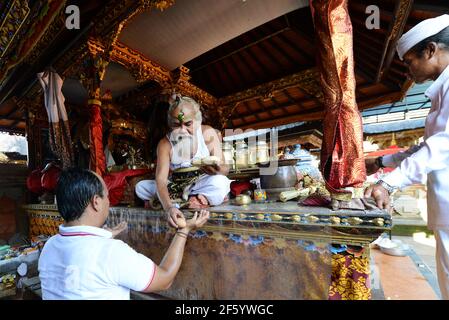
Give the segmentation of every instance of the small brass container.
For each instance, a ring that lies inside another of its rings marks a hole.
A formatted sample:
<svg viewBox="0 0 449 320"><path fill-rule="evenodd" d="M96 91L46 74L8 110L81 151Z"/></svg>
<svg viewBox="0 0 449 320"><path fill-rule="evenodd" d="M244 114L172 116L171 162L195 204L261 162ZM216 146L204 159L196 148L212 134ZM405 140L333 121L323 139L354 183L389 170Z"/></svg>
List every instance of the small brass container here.
<svg viewBox="0 0 449 320"><path fill-rule="evenodd" d="M237 205L246 205L251 203L251 197L249 195L243 194L241 194L237 196L235 200Z"/></svg>

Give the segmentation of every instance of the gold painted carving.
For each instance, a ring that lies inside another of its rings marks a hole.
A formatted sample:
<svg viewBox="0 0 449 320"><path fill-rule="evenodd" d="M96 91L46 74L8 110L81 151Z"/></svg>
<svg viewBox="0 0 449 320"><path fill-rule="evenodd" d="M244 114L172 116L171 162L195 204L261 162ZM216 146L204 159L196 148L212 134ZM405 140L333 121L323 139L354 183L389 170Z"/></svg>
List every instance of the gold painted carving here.
<svg viewBox="0 0 449 320"><path fill-rule="evenodd" d="M102 35L104 30L107 30L108 26L112 25L116 19L122 16L126 16L121 20L122 27L126 26L131 20L139 14L147 10L154 8L158 9L162 11L168 8L174 4L175 0L141 0L137 1L133 0L119 0L111 2L107 5L99 16L103 18L95 23L95 34Z"/></svg>
<svg viewBox="0 0 449 320"><path fill-rule="evenodd" d="M409 15L410 10L413 4L413 0L401 0L395 13L394 25L391 32L389 36L389 39L395 39L403 29L403 25L406 21Z"/></svg>
<svg viewBox="0 0 449 320"><path fill-rule="evenodd" d="M319 72L315 67L311 69L305 70L283 78L242 91L219 99L222 105L230 105L257 98L268 99L273 96L276 91L284 90L293 87L299 87L310 95L315 97L320 100L322 100L323 96L320 83Z"/></svg>
<svg viewBox="0 0 449 320"><path fill-rule="evenodd" d="M9 47L14 40L18 32L22 26L25 22L30 12L27 1L15 0L12 4L5 16L0 26L0 59L6 53Z"/></svg>
<svg viewBox="0 0 449 320"><path fill-rule="evenodd" d="M111 53L111 60L124 65L131 73L138 83L142 83L146 81L153 80L159 83L162 87L166 88L170 85L171 79L170 72L166 70L161 66L147 58L138 52L119 42L117 42L114 46Z"/></svg>
<svg viewBox="0 0 449 320"><path fill-rule="evenodd" d="M65 11L61 10L58 15L51 23L48 27L44 34L40 39L37 45L33 49L31 53L25 59L26 63L31 65L35 63L37 59L41 56L43 52L48 46L57 36L65 27Z"/></svg>

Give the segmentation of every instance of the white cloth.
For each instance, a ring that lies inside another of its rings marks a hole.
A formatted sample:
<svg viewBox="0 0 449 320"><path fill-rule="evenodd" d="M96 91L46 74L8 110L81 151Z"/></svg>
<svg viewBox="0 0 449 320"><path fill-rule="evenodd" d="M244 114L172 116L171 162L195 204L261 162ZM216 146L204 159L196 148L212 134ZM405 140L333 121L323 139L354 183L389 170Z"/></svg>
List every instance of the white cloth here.
<svg viewBox="0 0 449 320"><path fill-rule="evenodd" d="M62 224L59 228L60 233L50 238L46 243L39 258L38 267L43 299L73 299L82 300L86 299L119 300L130 300L130 289L137 291L142 291L150 285L154 277L156 266L152 260L143 255L136 252L121 240L112 239L112 233L103 229L90 226L82 226L66 227Z"/></svg>
<svg viewBox="0 0 449 320"><path fill-rule="evenodd" d="M185 161L180 157L177 153L182 151L175 151L176 149L173 144L169 136L167 137L170 142L171 146L170 157L171 157L170 162L170 170L174 170L180 168L184 168L192 166L192 161L195 159L201 159L205 157L210 156L210 152L205 142L201 127L200 125L196 131L196 136L198 144L197 145L197 150L195 154L192 159Z"/></svg>
<svg viewBox="0 0 449 320"><path fill-rule="evenodd" d="M54 72L49 71L47 72L38 73L37 77L41 85L44 90L45 102L45 106L48 116L49 122L69 121L68 120L66 109L64 103L65 99L62 93L63 80L61 78L58 74Z"/></svg>
<svg viewBox="0 0 449 320"><path fill-rule="evenodd" d="M445 14L437 17L424 20L402 35L397 44L397 51L400 59L403 60L404 55L417 44L425 39L434 35L438 33L444 29L449 26L449 14Z"/></svg>
<svg viewBox="0 0 449 320"><path fill-rule="evenodd" d="M437 273L439 285L443 301L444 300L449 300L449 229L436 229L434 233L436 241L436 259Z"/></svg>
<svg viewBox="0 0 449 320"><path fill-rule="evenodd" d="M189 195L194 195L199 194L203 195L207 198L210 205L220 205L229 192L231 179L230 181L225 175L206 175L199 178L196 183L192 186L190 190ZM140 199L144 200L148 200L157 195L157 188L155 180L144 180L139 182L136 186L136 193Z"/></svg>
<svg viewBox="0 0 449 320"><path fill-rule="evenodd" d="M426 119L424 141L414 153L404 158L398 167L382 179L390 185L400 188L416 183L425 183L427 177L427 187L428 227L432 230L438 228L449 228L449 192L449 65L430 87L426 90L425 94L431 99L432 106ZM384 156L387 163L392 161L392 157Z"/></svg>

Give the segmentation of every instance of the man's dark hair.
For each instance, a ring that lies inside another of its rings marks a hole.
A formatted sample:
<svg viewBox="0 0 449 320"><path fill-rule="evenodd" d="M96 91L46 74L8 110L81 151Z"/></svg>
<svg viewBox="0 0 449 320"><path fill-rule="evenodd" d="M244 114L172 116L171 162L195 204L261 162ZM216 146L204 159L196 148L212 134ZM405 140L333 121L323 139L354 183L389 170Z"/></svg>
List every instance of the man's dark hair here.
<svg viewBox="0 0 449 320"><path fill-rule="evenodd" d="M447 27L438 33L423 40L414 46L411 50L413 52L420 58L422 57L429 43L434 42L438 44L444 48L444 49L449 51L449 27Z"/></svg>
<svg viewBox="0 0 449 320"><path fill-rule="evenodd" d="M56 189L56 199L59 212L66 222L70 222L79 218L95 195L104 196L103 186L99 178L92 172L88 170L79 168L70 168L63 171L62 172L59 178Z"/></svg>

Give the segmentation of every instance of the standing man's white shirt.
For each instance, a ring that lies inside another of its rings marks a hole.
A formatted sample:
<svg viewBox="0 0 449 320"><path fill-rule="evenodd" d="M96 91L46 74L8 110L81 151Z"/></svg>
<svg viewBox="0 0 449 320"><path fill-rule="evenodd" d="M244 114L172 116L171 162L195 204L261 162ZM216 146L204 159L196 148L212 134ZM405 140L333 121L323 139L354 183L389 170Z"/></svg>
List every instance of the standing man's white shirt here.
<svg viewBox="0 0 449 320"><path fill-rule="evenodd" d="M46 243L41 254L38 267L43 299L92 299L115 300L130 300L130 289L137 291L142 291L148 287L154 278L156 266L152 260L143 255L138 253L121 240L112 239L112 233L103 229L90 226L84 226L64 227L62 224L59 228L60 233L50 238Z"/></svg>
<svg viewBox="0 0 449 320"><path fill-rule="evenodd" d="M395 186L401 188L416 183L425 183L427 177L428 192L427 193L428 215L428 226L430 230L449 228L449 67L446 68L430 87L426 90L425 94L431 99L432 106L425 122L425 131L424 142L420 144L420 148L404 159L399 164L395 162L394 156L384 156L383 161L384 165L391 167L399 166L388 175L382 179L391 186Z"/></svg>

